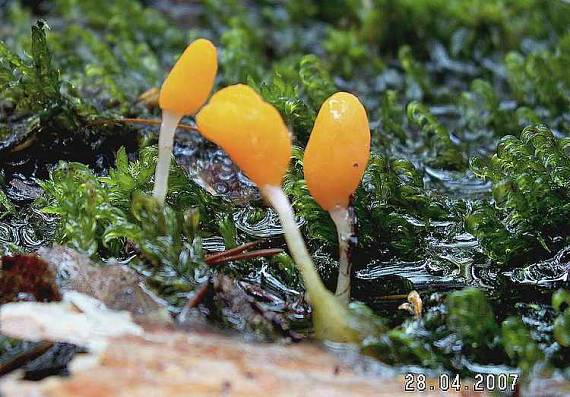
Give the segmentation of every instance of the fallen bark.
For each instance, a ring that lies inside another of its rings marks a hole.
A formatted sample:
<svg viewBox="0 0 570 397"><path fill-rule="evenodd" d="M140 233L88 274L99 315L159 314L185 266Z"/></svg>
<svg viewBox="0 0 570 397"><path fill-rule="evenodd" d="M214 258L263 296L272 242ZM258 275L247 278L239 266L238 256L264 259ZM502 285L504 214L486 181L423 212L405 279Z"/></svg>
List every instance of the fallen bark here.
<svg viewBox="0 0 570 397"><path fill-rule="evenodd" d="M29 340L64 341L89 347L90 353L77 356L71 364L71 377L63 378L51 377L39 382L22 381L16 372L0 381L0 392L6 397L88 397L127 396L131 397L164 396L277 396L385 396L414 395L403 391L403 379L392 372L365 371L367 358L345 354L343 359L319 346L309 343L289 345L249 343L242 339L209 332L186 333L164 324L134 324L129 313L111 311L93 299L77 293L67 293L62 303L15 303L4 305L0 310L0 331L5 335ZM427 396L440 394L427 392ZM384 368L377 363L375 368Z"/></svg>

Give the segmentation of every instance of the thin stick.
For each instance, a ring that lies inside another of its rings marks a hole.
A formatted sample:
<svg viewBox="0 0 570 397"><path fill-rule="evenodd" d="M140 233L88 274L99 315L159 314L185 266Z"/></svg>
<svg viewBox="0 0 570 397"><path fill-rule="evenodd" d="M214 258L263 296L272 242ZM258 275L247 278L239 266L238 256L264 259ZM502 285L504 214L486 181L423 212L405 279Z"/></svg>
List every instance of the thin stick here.
<svg viewBox="0 0 570 397"><path fill-rule="evenodd" d="M326 289L316 269L304 243L303 238L296 224L293 211L290 202L281 187L266 185L260 188L261 192L277 213L282 224L285 237L290 252L301 274L313 308L313 319L316 335L319 339L325 339L340 342L356 341L356 335L349 325L348 320L348 313L344 305L341 305L332 293Z"/></svg>
<svg viewBox="0 0 570 397"><path fill-rule="evenodd" d="M406 294L398 294L396 295L391 295L381 296L377 298L377 300L390 301L399 301L403 299L406 299L408 295Z"/></svg>
<svg viewBox="0 0 570 397"><path fill-rule="evenodd" d="M209 280L196 290L192 298L185 304L185 308L192 309L190 308L194 308L197 306L202 302L206 295L208 291L210 284Z"/></svg>
<svg viewBox="0 0 570 397"><path fill-rule="evenodd" d="M175 114L165 110L163 112L158 145L159 150L158 157L158 162L156 167L155 176L153 195L161 204L164 204L168 188L168 183L169 171L172 153L175 132L182 115Z"/></svg>
<svg viewBox="0 0 570 397"><path fill-rule="evenodd" d="M118 124L132 124L155 125L161 125L162 121L160 120L149 119L137 118L124 118L122 119L115 119L97 120L92 123L95 124L109 124L113 123ZM190 125L186 124L179 123L177 128L189 131L200 132L198 128Z"/></svg>
<svg viewBox="0 0 570 397"><path fill-rule="evenodd" d="M224 263L231 261L235 261L244 260L262 257L267 257L276 255L281 253L284 251L281 249L276 248L272 249L262 249L248 252L244 252L234 255L226 256L213 260L206 261L208 265L216 265Z"/></svg>
<svg viewBox="0 0 570 397"><path fill-rule="evenodd" d="M239 246L214 254L205 257L206 264L207 263L215 262L229 256L234 256L247 250L259 244L261 240L258 240L246 243Z"/></svg>
<svg viewBox="0 0 570 397"><path fill-rule="evenodd" d="M340 301L347 305L350 299L351 281L351 264L348 257L348 253L350 248L350 242L354 234L354 220L347 208L337 207L329 212L332 219L335 224L337 230L339 247L339 270L337 283L336 294Z"/></svg>

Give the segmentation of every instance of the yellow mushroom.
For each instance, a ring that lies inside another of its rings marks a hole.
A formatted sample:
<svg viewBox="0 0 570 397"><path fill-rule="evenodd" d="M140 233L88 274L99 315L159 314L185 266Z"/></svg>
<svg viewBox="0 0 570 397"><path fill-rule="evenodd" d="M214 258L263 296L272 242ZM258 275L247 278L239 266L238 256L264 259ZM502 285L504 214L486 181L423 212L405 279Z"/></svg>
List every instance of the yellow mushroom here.
<svg viewBox="0 0 570 397"><path fill-rule="evenodd" d="M267 185L280 186L283 177L288 167L291 155L291 143L290 134L278 111L271 105L263 100L253 89L246 85L238 84L223 89L215 93L209 102L199 113L196 118L199 129L203 136L221 146L248 176L260 187Z"/></svg>
<svg viewBox="0 0 570 397"><path fill-rule="evenodd" d="M234 85L223 89L213 95L210 101L198 114L196 118L199 129L203 135L223 148L252 181L256 183L265 199L271 204L279 216L290 252L302 276L313 307L313 321L317 338L338 341L352 341L356 339L356 335L349 325L348 313L345 307L339 303L333 294L325 288L315 268L296 223L291 205L280 185L287 169L291 155L291 140L289 132L279 113L273 106L266 102L251 88L245 85Z"/></svg>
<svg viewBox="0 0 570 397"><path fill-rule="evenodd" d="M349 244L353 236L354 217L349 209L350 199L360 182L367 165L370 154L370 133L366 111L356 96L345 92L337 92L327 99L322 105L318 114L305 151L303 163L305 179L310 193L321 207L329 212L337 228L339 243L339 273L336 294L343 302L348 303L350 295L350 263L348 257Z"/></svg>
<svg viewBox="0 0 570 397"><path fill-rule="evenodd" d="M153 195L159 202L164 203L168 186L168 177L173 144L175 131L181 118L186 115L194 115L204 104L208 98L212 89L217 71L217 52L213 44L208 39L197 39L190 44L175 64L161 87L159 98L159 105L162 110L162 120L159 139L159 152L158 161L155 173L155 181Z"/></svg>

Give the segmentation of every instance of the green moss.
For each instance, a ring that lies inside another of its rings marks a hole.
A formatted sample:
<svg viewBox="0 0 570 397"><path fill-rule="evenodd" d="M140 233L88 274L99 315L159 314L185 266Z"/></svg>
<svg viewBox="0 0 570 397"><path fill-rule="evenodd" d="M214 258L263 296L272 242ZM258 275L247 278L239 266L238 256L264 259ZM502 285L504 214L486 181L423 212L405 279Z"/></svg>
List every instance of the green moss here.
<svg viewBox="0 0 570 397"><path fill-rule="evenodd" d="M1 207L0 218L4 217L6 215L15 213L16 209L14 204L9 199L4 191L5 190L0 190L0 205Z"/></svg>
<svg viewBox="0 0 570 397"><path fill-rule="evenodd" d="M57 239L58 243L65 243L90 256L105 252L106 247L111 249L111 254L119 254L117 245L109 247L109 242L119 238L126 238L145 246L144 238L155 238L160 231L155 231L148 235L146 229L138 229L137 224L149 221L151 216L158 217L158 208L152 207L150 202L142 198L152 191L152 179L156 162L157 151L155 147L141 149L138 160L129 162L124 149L120 149L117 155L115 168L111 168L107 176L97 176L88 166L78 163L62 163L50 173L50 179L39 182L45 193L34 204L44 212L60 217L59 228ZM216 201L202 201L200 194L195 195L196 186L188 180L179 167L171 167L168 201L177 208L176 221L170 219L167 223L165 219L173 216L170 208L162 215L163 229L172 226L173 222L182 222L184 212L196 206L199 218L200 208L209 213L214 209L207 206ZM181 225L171 231L178 236L181 230L185 230ZM152 227L160 227L155 223ZM134 210L135 202L138 209Z"/></svg>
<svg viewBox="0 0 570 397"><path fill-rule="evenodd" d="M397 138L401 143L405 143L407 138L406 130L404 127L407 120L404 110L404 108L400 103L400 99L397 91L393 90L388 90L383 96L380 113L382 122L382 127L378 133L373 136L379 141L379 144L386 144L389 139L386 139L385 134L391 135Z"/></svg>
<svg viewBox="0 0 570 397"><path fill-rule="evenodd" d="M552 304L554 308L559 314L554 323L554 335L558 343L566 348L570 347L570 291L561 289L554 294L552 298Z"/></svg>
<svg viewBox="0 0 570 397"><path fill-rule="evenodd" d="M47 43L46 34L48 27L45 22L40 21L32 27L31 59L23 59L9 49L4 43L0 41L0 92L3 96L5 101L12 103L20 114L24 114L28 112L36 113L42 123L55 123L58 127L69 131L77 128L78 116L74 103L75 99L67 96L62 91L62 83L60 75L52 61L52 55Z"/></svg>
<svg viewBox="0 0 570 397"><path fill-rule="evenodd" d="M448 307L447 325L462 341L469 349L476 350L492 346L496 343L495 338L498 332L498 328L493 311L485 295L480 289L473 288L470 288L455 292L449 295L446 302Z"/></svg>
<svg viewBox="0 0 570 397"><path fill-rule="evenodd" d="M98 254L98 249L103 247L100 240L106 228L118 218L124 218L125 214L109 202L109 198L99 180L87 166L77 163L68 164L63 162L58 168L51 173L50 180L41 182L41 186L46 194L40 199L38 204L45 213L59 216L61 220L57 238L59 242L68 244L75 249L90 256Z"/></svg>
<svg viewBox="0 0 570 397"><path fill-rule="evenodd" d="M529 331L518 317L510 317L502 322L502 335L504 348L507 354L516 366L520 368L524 374L528 374L536 363L544 359L544 354L539 348L537 344L532 338Z"/></svg>
<svg viewBox="0 0 570 397"><path fill-rule="evenodd" d="M557 47L551 51L540 51L534 52L525 57L519 53L509 53L506 58L506 66L508 70L509 82L515 96L521 103L533 106L540 105L545 107L555 114L566 111L570 105L570 80L566 72L570 66L570 58L568 54L570 50L570 34L565 34L560 40Z"/></svg>
<svg viewBox="0 0 570 397"><path fill-rule="evenodd" d="M487 129L499 136L518 134L521 124L518 117L514 117L514 111L502 109L500 97L491 83L485 80L477 79L471 82L470 91L464 92L461 97L462 111L464 115L466 127L474 131ZM529 123L521 123L526 125Z"/></svg>
<svg viewBox="0 0 570 397"><path fill-rule="evenodd" d="M531 253L536 256L544 256L558 249L569 234L567 218L570 214L570 205L567 188L570 183L570 158L565 151L565 142L555 137L549 128L543 125L524 128L520 139L512 136L506 136L499 142L496 153L488 162L478 159L472 160L471 167L476 174L493 182L494 208L483 205L466 219L467 229L476 236L490 255L503 262Z"/></svg>
<svg viewBox="0 0 570 397"><path fill-rule="evenodd" d="M352 75L357 64L370 61L368 56L366 47L361 44L355 31L342 31L331 28L328 33L323 46L330 58L333 66L337 73L346 77Z"/></svg>
<svg viewBox="0 0 570 397"><path fill-rule="evenodd" d="M259 37L256 36L254 30L247 27L246 23L236 16L229 21L230 29L224 32L221 38L221 44L223 47L220 57L220 66L227 84L233 84L241 82L246 82L250 78L255 80L259 79L263 72L263 63L260 48Z"/></svg>
<svg viewBox="0 0 570 397"><path fill-rule="evenodd" d="M289 60L276 66L271 76L258 82L251 75L248 82L254 86L265 99L279 110L287 123L295 133L298 144L303 145L307 142L315 118L324 100L335 92L335 86L325 65L314 55L307 55L293 61Z"/></svg>
<svg viewBox="0 0 570 397"><path fill-rule="evenodd" d="M424 69L421 63L417 62L412 55L412 50L410 46L405 45L400 48L398 52L398 58L401 65L405 72L406 86L406 97L413 99L422 100L425 95L430 95L431 91L427 73Z"/></svg>
<svg viewBox="0 0 570 397"><path fill-rule="evenodd" d="M370 247L387 246L388 250L400 257L412 259L420 255L425 247L425 237L428 230L420 226L423 221L428 226L430 221L444 218L446 213L445 206L436 196L425 190L421 173L417 170L411 162L401 159L394 159L381 156L372 156L363 179L363 187L356 192L355 207L360 232L359 237L359 244L363 247ZM420 225L410 221L410 216L419 221Z"/></svg>
<svg viewBox="0 0 570 397"><path fill-rule="evenodd" d="M190 15L182 15L184 8L158 10L136 0L117 0L103 7L95 0L53 0L44 16L53 28L35 20L34 11L14 1L0 11L0 140L32 136L31 147L14 147L20 140L9 141L0 157L3 172L2 227L12 232L29 204L18 198L19 178L38 179L45 193L33 205L58 217L55 241L102 259L124 256L175 309L180 308L198 281L210 274L203 262L202 238L221 236L227 248L249 239L232 220L240 205L223 196L216 198L190 180L179 167L172 168L167 205L161 208L149 197L156 156L154 128L118 126L109 120L123 117L158 118L158 108L138 103L138 96L159 84L189 40L203 35L218 44L220 68L216 86L246 81L279 110L291 130L296 147L284 187L304 222L303 231L326 279L336 271L337 234L328 214L309 196L302 174L303 149L322 101L338 89L355 93L367 107L372 133L372 158L352 203L357 217L358 243L353 252L360 294L376 311L362 305L351 308L353 325L364 338L363 351L393 365L409 364L470 375L470 364L516 366L527 374L538 363L564 369L568 361L568 315L562 291L553 295L553 311L549 306L551 282L522 284L507 272L514 266L522 276L532 266L552 271L568 243L570 161L568 157L570 102L568 72L570 4L558 0L410 0L253 2L208 0L193 7ZM223 325L251 331L240 311L267 312L273 322L262 321L264 335L279 328L277 319L306 333L310 317L299 276L288 256L284 253L273 259L258 259L216 268L242 283L232 281L211 290L211 298L219 303L239 297L245 304L226 312L223 304L207 308L220 311ZM424 301L424 317L413 320L384 300L392 276L406 285L405 292L418 287ZM542 307L544 315L532 323L520 313L520 306ZM267 211L260 200L252 200L250 222L260 221ZM382 277L363 281L359 277L380 263L395 264L381 269ZM462 285L482 282L488 290L459 289ZM0 242L14 252L25 249L11 242ZM282 242L277 235L266 244L276 248ZM249 297L241 288L254 290Z"/></svg>
<svg viewBox="0 0 570 397"><path fill-rule="evenodd" d="M450 134L446 127L435 118L423 104L414 101L408 104L407 109L407 114L409 122L418 127L426 140L428 163L434 167L452 170L463 170L466 166L466 161L465 156L458 144L452 141Z"/></svg>

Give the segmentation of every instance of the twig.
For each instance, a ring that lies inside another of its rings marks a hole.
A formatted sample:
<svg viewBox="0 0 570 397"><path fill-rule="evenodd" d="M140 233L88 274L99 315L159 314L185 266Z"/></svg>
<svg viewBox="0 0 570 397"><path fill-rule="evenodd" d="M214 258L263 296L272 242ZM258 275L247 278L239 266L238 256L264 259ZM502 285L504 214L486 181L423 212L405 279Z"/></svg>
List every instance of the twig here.
<svg viewBox="0 0 570 397"><path fill-rule="evenodd" d="M395 295L387 295L378 297L378 300L393 301L399 301L407 298L408 294L399 294Z"/></svg>
<svg viewBox="0 0 570 397"><path fill-rule="evenodd" d="M226 250L216 254L210 255L205 258L206 263L216 262L220 259L229 256L234 256L247 250L259 244L261 242L258 240L246 243L234 248Z"/></svg>
<svg viewBox="0 0 570 397"><path fill-rule="evenodd" d="M243 260L261 257L267 257L276 255L281 253L284 251L281 249L263 249L249 252L244 252L236 255L230 256L224 256L215 260L206 261L210 265L217 265L225 262Z"/></svg>
<svg viewBox="0 0 570 397"><path fill-rule="evenodd" d="M197 290L196 291L190 300L186 303L185 308L189 309L197 307L202 301L206 295L208 291L210 283L210 281L208 281Z"/></svg>
<svg viewBox="0 0 570 397"><path fill-rule="evenodd" d="M97 120L93 121L93 124L135 124L154 125L161 125L161 120L150 119L136 118L124 118L122 119L107 119ZM179 123L177 127L178 128L189 131L200 132L196 127L186 124Z"/></svg>

